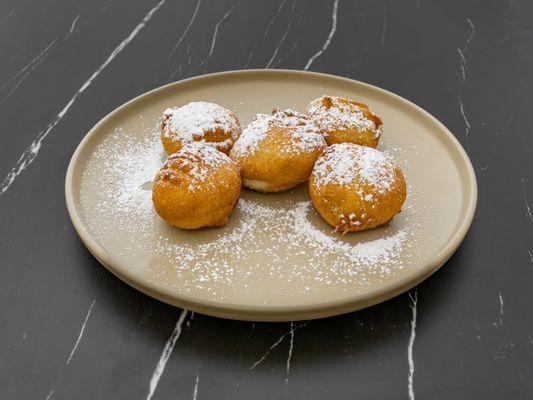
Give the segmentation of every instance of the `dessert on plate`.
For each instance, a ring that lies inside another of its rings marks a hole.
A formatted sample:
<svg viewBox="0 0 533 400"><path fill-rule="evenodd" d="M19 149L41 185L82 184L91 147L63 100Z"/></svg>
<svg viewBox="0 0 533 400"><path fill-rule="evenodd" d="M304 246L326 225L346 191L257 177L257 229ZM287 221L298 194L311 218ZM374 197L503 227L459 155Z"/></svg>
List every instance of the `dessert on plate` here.
<svg viewBox="0 0 533 400"><path fill-rule="evenodd" d="M241 127L238 119L233 112L217 104L201 101L203 102L192 102L180 107L166 109L163 113L161 129L161 138L166 153L171 154L181 149L183 145L195 141L205 142L216 148L216 149L228 154L241 132Z"/></svg>
<svg viewBox="0 0 533 400"><path fill-rule="evenodd" d="M369 107L365 104L349 100L341 97L333 96L323 96L310 102L306 111L309 116L317 125L324 135L328 145L339 143L353 143L373 148L377 147L382 131L382 122L380 118L371 111Z"/></svg>
<svg viewBox="0 0 533 400"><path fill-rule="evenodd" d="M197 142L192 142L185 145L177 152L169 156L164 164L156 175L152 191L152 198L156 213L169 224L179 228L188 229L196 229L204 227L220 227L226 224L238 201L242 185L239 171L236 165L228 156L205 143Z"/></svg>
<svg viewBox="0 0 533 400"><path fill-rule="evenodd" d="M242 132L236 115L223 107L207 102L193 102L179 108L167 109L164 113L161 138L165 151L171 155L157 174L153 187L153 201L156 212L170 225L186 229L225 226L238 201L242 186L264 193L285 191L308 180L311 200L319 215L337 231L344 233L366 230L388 223L400 212L406 197L406 184L401 169L390 157L375 149L382 133L382 122L365 104L334 96L323 96L312 101L307 108L307 115L291 109L282 110L274 109L271 114L257 114L253 120Z"/></svg>
<svg viewBox="0 0 533 400"><path fill-rule="evenodd" d="M350 143L343 143L329 146L318 159L312 172L309 184L309 192L314 206L323 219L338 231L343 233L363 230L373 228L386 223L393 219L396 214L400 212L406 197L406 184L401 170L395 162L383 153L374 149Z"/></svg>
<svg viewBox="0 0 533 400"><path fill-rule="evenodd" d="M326 146L324 138L316 125L309 117L296 111L288 109L283 111L279 110L274 110L271 115L265 114L258 114L255 118L243 131L230 153L230 157L239 165L242 174L244 186L260 192L277 192L286 190L308 180L315 162L319 155Z"/></svg>

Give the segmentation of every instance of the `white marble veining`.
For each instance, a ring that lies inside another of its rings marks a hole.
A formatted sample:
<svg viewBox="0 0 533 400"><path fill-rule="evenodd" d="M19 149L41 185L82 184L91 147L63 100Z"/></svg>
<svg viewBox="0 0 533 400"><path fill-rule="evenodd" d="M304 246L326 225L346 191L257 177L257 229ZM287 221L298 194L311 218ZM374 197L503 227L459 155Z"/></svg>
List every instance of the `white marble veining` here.
<svg viewBox="0 0 533 400"><path fill-rule="evenodd" d="M179 64L177 68L171 73L170 78L171 79L173 79L176 75L179 76L182 74L183 64L182 62L181 64Z"/></svg>
<svg viewBox="0 0 533 400"><path fill-rule="evenodd" d="M64 366L60 370L58 375L52 387L48 393L45 399L50 400L54 394L57 386L61 380L64 370L70 363L75 353L82 338L88 321L92 311L94 305L96 300L96 297L91 303L89 308L87 312L81 327L76 341L74 345Z"/></svg>
<svg viewBox="0 0 533 400"><path fill-rule="evenodd" d="M459 94L459 96L458 100L459 104L460 112L465 124L465 139L466 145L467 151L469 146L469 141L471 130L471 126L464 109L464 106L461 98Z"/></svg>
<svg viewBox="0 0 533 400"><path fill-rule="evenodd" d="M187 320L186 326L189 327L191 322L192 321L193 321L195 314L193 311L191 311L188 319Z"/></svg>
<svg viewBox="0 0 533 400"><path fill-rule="evenodd" d="M387 5L385 2L383 5L383 13L382 24L381 39L380 44L382 48L384 47L386 35L387 17Z"/></svg>
<svg viewBox="0 0 533 400"><path fill-rule="evenodd" d="M457 48L457 49L459 56L460 59L459 64L461 71L462 76L462 80L465 81L466 79L466 71L468 68L468 64L463 52L464 51L460 48Z"/></svg>
<svg viewBox="0 0 533 400"><path fill-rule="evenodd" d="M526 187L525 180L522 176L521 180L522 184L522 189L523 199L526 210L526 218L527 216L532 223L533 221L533 215L531 207L528 200Z"/></svg>
<svg viewBox="0 0 533 400"><path fill-rule="evenodd" d="M169 55L169 57L171 57L177 49L190 29L194 22L198 13L199 8L202 0L198 0L195 9L191 18L187 26L180 37L175 44L172 50ZM187 51L191 50L190 49L190 44L189 47Z"/></svg>
<svg viewBox="0 0 533 400"><path fill-rule="evenodd" d="M471 31L469 36L467 38L464 47L463 47L466 52L468 49L468 47L471 41L474 37L476 33L476 29L474 24L470 18L466 18L466 20L470 27Z"/></svg>
<svg viewBox="0 0 533 400"><path fill-rule="evenodd" d="M335 0L333 5L332 20L332 24L331 29L326 40L320 50L311 57L306 64L302 70L308 70L312 64L315 60L317 58L322 55L329 46L333 37L335 34L337 26L337 15L339 0Z"/></svg>
<svg viewBox="0 0 533 400"><path fill-rule="evenodd" d="M296 38L296 39L291 47L290 52L296 51L295 50L298 46L301 40L302 36L300 35L299 34Z"/></svg>
<svg viewBox="0 0 533 400"><path fill-rule="evenodd" d="M502 292L498 291L499 309L499 324L500 326L503 325L504 306L503 298L501 293Z"/></svg>
<svg viewBox="0 0 533 400"><path fill-rule="evenodd" d="M164 347L155 369L152 375L150 382L148 395L146 400L150 400L155 392L157 386L166 366L167 362L182 331L182 326L185 319L187 315L188 311L184 309L181 313L178 319L174 329L166 343Z"/></svg>
<svg viewBox="0 0 533 400"><path fill-rule="evenodd" d="M286 1L287 0L282 0L279 5L274 15L269 22L265 30L264 36L266 37L268 34L273 24L279 15Z"/></svg>
<svg viewBox="0 0 533 400"><path fill-rule="evenodd" d="M415 370L413 355L413 350L416 334L417 312L417 289L415 288L413 297L409 292L409 296L411 300L411 308L412 314L410 335L408 343L408 350L407 348L409 369L408 376L408 394L410 400L415 400L415 395L413 385L414 372Z"/></svg>
<svg viewBox="0 0 533 400"><path fill-rule="evenodd" d="M17 7L13 9L6 14L8 15L6 16L11 17L21 10L21 8L19 7Z"/></svg>
<svg viewBox="0 0 533 400"><path fill-rule="evenodd" d="M294 345L295 332L294 331L294 322L290 322L290 341L287 359L286 364L286 371L285 384L288 384L290 370L292 357L293 353Z"/></svg>
<svg viewBox="0 0 533 400"><path fill-rule="evenodd" d="M470 18L465 19L472 30L469 35L466 39L464 44L462 48L458 47L457 49L459 57L459 65L461 73L461 83L465 84L467 77L467 72L469 67L466 55L468 51L470 43L474 37L476 32L475 26ZM459 89L458 99L460 112L462 117L465 124L465 146L468 153L469 147L470 135L472 130L471 125L467 117L467 113L465 112L465 108L461 96L461 89Z"/></svg>
<svg viewBox="0 0 533 400"><path fill-rule="evenodd" d="M464 44L462 48L457 48L459 56L459 63L461 70L463 83L466 79L466 71L468 71L468 64L467 59L465 55L468 51L469 45L475 35L476 30L474 25L470 18L467 18L466 20L470 27L471 31Z"/></svg>
<svg viewBox="0 0 533 400"><path fill-rule="evenodd" d="M273 350L281 343L288 334L284 334L275 342L274 342L260 358L249 367L249 370L253 370L265 360L271 352Z"/></svg>
<svg viewBox="0 0 533 400"><path fill-rule="evenodd" d="M198 392L199 379L199 375L197 373L195 383L193 391L192 400L197 400Z"/></svg>
<svg viewBox="0 0 533 400"><path fill-rule="evenodd" d="M256 369L261 363L265 361L272 351L276 348L283 342L285 338L290 337L288 356L285 365L286 376L285 383L288 383L288 375L290 371L291 362L293 354L294 348L294 340L295 332L303 328L309 324L309 321L295 326L293 321L291 322L289 331L280 336L262 355L259 359L252 364L248 369L248 373ZM249 375L246 375L235 384L235 388L239 388L247 379ZM230 400L232 393L229 393L225 400ZM256 327L252 325L252 330Z"/></svg>
<svg viewBox="0 0 533 400"><path fill-rule="evenodd" d="M303 328L309 324L309 321L301 324L294 328L294 323L291 323L290 330L286 333L281 336L277 341L272 344L260 358L249 367L249 370L253 370L265 360L271 352L273 350L288 336L290 336L293 344L289 346L293 348L294 342L294 333L298 330ZM290 348L290 358L292 358L292 351ZM290 359L288 359L289 369L290 367Z"/></svg>
<svg viewBox="0 0 533 400"><path fill-rule="evenodd" d="M74 32L76 25L80 17L80 14L77 14L73 20L71 24L71 26L69 32L71 35Z"/></svg>
<svg viewBox="0 0 533 400"><path fill-rule="evenodd" d="M55 390L53 389L52 388L46 397L45 400L50 400L53 395Z"/></svg>
<svg viewBox="0 0 533 400"><path fill-rule="evenodd" d="M13 85L2 98L0 101L0 104L7 100L12 93L16 90L25 79L38 65L42 63L47 56L53 51L57 44L59 38L56 37L40 52L27 64L21 69L11 78L0 87L0 92L7 88L10 84L14 83Z"/></svg>
<svg viewBox="0 0 533 400"><path fill-rule="evenodd" d="M216 24L214 30L212 38L211 43L210 49L208 53L204 58L191 72L195 71L206 63L212 55L214 51L218 34L219 29L221 24L227 19L233 9L237 6L243 1L241 0L240 0L231 7L230 8L222 17Z"/></svg>
<svg viewBox="0 0 533 400"><path fill-rule="evenodd" d="M6 82L0 86L0 92L9 87L10 88L4 96L0 100L0 104L6 101L15 90L21 85L28 75L40 65L53 51L57 46L60 43L66 39L74 33L77 22L79 20L80 14L78 14L73 20L69 29L59 41L60 37L56 37L35 57L27 64L23 67L12 77ZM13 86L9 86L14 82Z"/></svg>
<svg viewBox="0 0 533 400"><path fill-rule="evenodd" d="M0 184L0 195L4 194L10 187L18 176L34 161L38 154L45 139L63 118L77 99L93 82L96 78L135 37L144 26L150 21L153 16L167 0L160 0L155 7L150 10L141 21L133 30L113 51L109 56L98 68L71 98L67 103L48 125L42 130L38 134L31 144L27 147L19 158L15 165Z"/></svg>
<svg viewBox="0 0 533 400"><path fill-rule="evenodd" d="M511 35L510 34L506 34L508 35L505 35L501 38L500 38L498 42L501 43L505 42L509 39Z"/></svg>
<svg viewBox="0 0 533 400"><path fill-rule="evenodd" d="M291 27L291 21L289 20L287 27L280 41L276 47L274 52L272 56L265 67L265 69L269 69L276 57L279 50L279 49L284 42Z"/></svg>
<svg viewBox="0 0 533 400"><path fill-rule="evenodd" d="M252 47L249 52L249 54L247 60L244 65L244 69L248 68L249 65L252 59L253 53L253 47Z"/></svg>
<svg viewBox="0 0 533 400"><path fill-rule="evenodd" d="M95 303L96 299L93 299L93 300L87 312L86 316L79 332L78 337L71 351L66 363L68 365L71 361L77 349L83 335L89 318L93 307Z"/></svg>

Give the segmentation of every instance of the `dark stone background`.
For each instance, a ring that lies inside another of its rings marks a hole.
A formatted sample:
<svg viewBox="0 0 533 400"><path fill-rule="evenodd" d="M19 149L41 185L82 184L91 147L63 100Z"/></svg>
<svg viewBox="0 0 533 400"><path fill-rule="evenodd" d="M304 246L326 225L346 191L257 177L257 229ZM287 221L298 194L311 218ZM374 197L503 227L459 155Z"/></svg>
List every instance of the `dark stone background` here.
<svg viewBox="0 0 533 400"><path fill-rule="evenodd" d="M166 0L133 39L99 72L99 67L158 3L151 1L0 0L0 181L18 166L17 160L50 122L55 124L45 137L33 162L0 194L0 399L144 399L148 396L151 377L181 312L131 289L100 266L81 244L70 222L64 205L64 178L69 158L82 137L99 119L130 98L171 81L215 71L265 67L280 45L270 67L300 69L323 45L331 29L333 1L303 0L264 1L202 0L193 23L172 55L172 49L185 31L197 7L196 1ZM479 203L474 223L461 248L441 270L418 287L413 391L416 399L533 399L533 213L532 105L533 101L533 3L527 1L339 0L337 29L328 48L309 69L344 76L384 87L422 106L449 127L469 152L479 183ZM289 375L286 366L291 342L290 324L245 323L189 314L152 398L156 399L409 399L407 354L413 314L408 294L360 312L312 322L295 331ZM76 353L67 361L94 300ZM258 368L248 369L281 338ZM82 85L97 71L87 88ZM74 95L75 101L62 113Z"/></svg>

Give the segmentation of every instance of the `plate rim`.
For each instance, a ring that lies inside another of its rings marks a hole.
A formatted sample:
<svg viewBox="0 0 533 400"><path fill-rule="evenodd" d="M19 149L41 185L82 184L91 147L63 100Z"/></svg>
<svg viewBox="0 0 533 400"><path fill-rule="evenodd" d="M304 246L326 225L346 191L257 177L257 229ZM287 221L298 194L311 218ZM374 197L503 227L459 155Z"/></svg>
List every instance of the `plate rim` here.
<svg viewBox="0 0 533 400"><path fill-rule="evenodd" d="M106 269L131 286L149 296L172 305L211 316L250 321L288 321L320 318L363 309L390 299L414 287L438 270L456 251L466 235L473 221L477 204L478 192L477 181L472 163L462 145L446 126L430 113L414 103L394 93L376 86L356 80L325 73L286 69L250 69L217 72L188 78L157 87L141 94L119 106L99 120L85 135L76 148L69 162L65 179L65 197L68 214L78 235L87 249ZM414 109L439 127L439 135L443 134L457 152L467 172L466 176L461 174L460 178L470 195L467 201L464 217L447 244L436 253L420 268L415 269L400 278L379 286L363 294L354 294L345 298L318 304L305 304L293 306L247 306L242 304L224 303L215 300L203 299L156 285L148 281L136 279L135 275L113 259L109 253L93 238L85 224L76 206L74 191L74 173L81 154L92 137L98 133L101 127L115 115L155 93L194 81L239 74L246 75L262 74L267 75L277 74L305 76L356 84L394 99L405 105Z"/></svg>

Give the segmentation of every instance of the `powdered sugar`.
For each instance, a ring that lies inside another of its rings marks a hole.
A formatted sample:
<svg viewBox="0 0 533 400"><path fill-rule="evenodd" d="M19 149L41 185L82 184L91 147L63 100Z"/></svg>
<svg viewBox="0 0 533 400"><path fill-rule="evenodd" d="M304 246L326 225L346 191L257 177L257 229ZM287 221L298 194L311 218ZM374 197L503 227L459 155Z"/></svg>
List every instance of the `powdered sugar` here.
<svg viewBox="0 0 533 400"><path fill-rule="evenodd" d="M313 226L307 218L307 215L311 208L311 202L301 202L293 211L296 231L303 235L305 241L309 246L335 252L349 258L353 262L360 265L362 264L371 265L381 262L385 264L393 259L400 252L407 237L407 230L401 230L391 235L368 242L362 242L352 245L341 240L337 237L326 233Z"/></svg>
<svg viewBox="0 0 533 400"><path fill-rule="evenodd" d="M255 118L243 131L239 139L235 144L233 150L234 154L238 155L254 154L260 144L268 135L270 130L274 127L278 127L287 130L291 135L292 140L287 141L279 151L282 152L312 152L325 146L325 141L318 128L308 117L294 110L289 109L282 111L275 109L272 115L264 114L258 114Z"/></svg>
<svg viewBox="0 0 533 400"><path fill-rule="evenodd" d="M237 140L241 131L238 121L234 115L228 110L216 104L207 102L192 102L178 108L169 108L164 111L163 116L163 134L168 137L178 139L183 143L187 143L195 141L205 141L205 134L217 131L221 131L229 133L232 137L220 142L208 142L219 149L227 147Z"/></svg>
<svg viewBox="0 0 533 400"><path fill-rule="evenodd" d="M384 193L391 189L392 185L397 178L395 170L396 168L394 161L382 152L371 148L348 143L330 145L318 159L313 170L312 176L315 183L320 186L324 186L332 183L344 186L348 186L357 181L361 181L365 184L370 186L379 193ZM365 199L372 200L373 196L370 194L366 194Z"/></svg>
<svg viewBox="0 0 533 400"><path fill-rule="evenodd" d="M115 226L125 230L134 229L139 226L149 227L152 223L155 212L152 205L151 192L152 181L166 158L156 128L147 127L148 135L140 140L129 136L123 128L118 128L111 134L104 139L96 149L85 170L82 179L82 184L88 196L81 197L87 207L91 204L98 204L99 212L114 221L113 225L108 226L93 218L87 220L89 224L96 232L104 226L111 232ZM141 119L140 124L145 124Z"/></svg>
<svg viewBox="0 0 533 400"><path fill-rule="evenodd" d="M183 172L186 171L188 179L188 190L192 192L204 186L208 176L213 170L225 164L234 163L227 155L204 143L198 142L191 142L183 147L177 152L169 156L167 160L157 175L156 179L170 178L175 174L175 170L178 169Z"/></svg>
<svg viewBox="0 0 533 400"><path fill-rule="evenodd" d="M417 245L417 228L415 215L408 202L401 213L390 226L356 234L339 236L315 213L304 185L290 192L267 196L245 190L228 224L224 228L195 231L186 231L170 227L155 214L151 199L151 182L164 161L164 156L157 127L139 120L133 125L117 129L102 140L87 162L80 189L83 217L97 240L115 257L121 257L129 268L149 280L179 293L207 296L213 300L232 301L246 297L248 304L274 304L278 297L265 292L265 287L275 288L274 292L280 294L279 299L293 298L297 301L307 302L328 292L332 299L344 292L350 294L363 292L377 280L385 282L410 267ZM147 137L134 137L132 131L146 133ZM214 160L207 156L208 162L219 163L218 152ZM199 152L205 146L193 145Z"/></svg>
<svg viewBox="0 0 533 400"><path fill-rule="evenodd" d="M313 289L325 285L346 285L345 290L359 286L365 287L370 276L389 277L406 266L400 260L413 243L413 229L406 228L383 235L373 240L355 241L356 237L346 238L334 233L318 219L310 201L287 202L281 207L268 207L255 200L241 198L237 208L234 224L216 238L200 245L174 242L166 236L159 237L161 245L155 248L157 253L170 259L175 266L180 282L190 290L208 291L217 298L221 295L212 288L219 286L248 285L252 287L258 283L258 271L265 271L275 280L280 280L280 290L288 282L306 282L300 289L293 287L294 295L311 293Z"/></svg>
<svg viewBox="0 0 533 400"><path fill-rule="evenodd" d="M355 104L339 97L333 96L323 96L312 101L307 108L307 112L322 131L326 132L338 130L343 131L355 129L359 131L373 132L375 138L379 138L382 133L382 124L377 122L372 118L368 118L364 113L362 108Z"/></svg>

